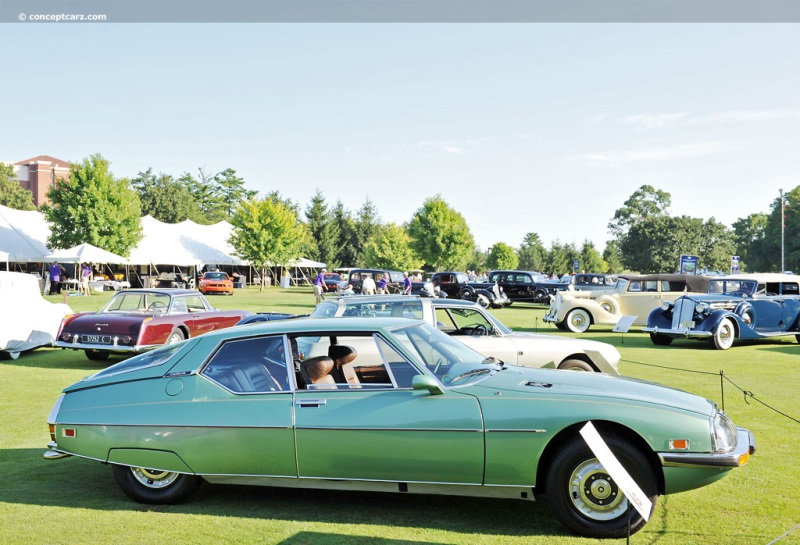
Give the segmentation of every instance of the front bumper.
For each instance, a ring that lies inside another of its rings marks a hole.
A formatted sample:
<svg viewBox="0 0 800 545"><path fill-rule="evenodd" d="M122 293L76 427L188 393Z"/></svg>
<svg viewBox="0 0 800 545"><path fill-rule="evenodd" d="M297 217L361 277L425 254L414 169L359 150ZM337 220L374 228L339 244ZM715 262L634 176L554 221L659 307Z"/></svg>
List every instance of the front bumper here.
<svg viewBox="0 0 800 545"><path fill-rule="evenodd" d="M663 328L655 327L643 327L641 331L648 333L652 333L657 335L661 335L673 338L708 338L712 336L714 332L700 330Z"/></svg>
<svg viewBox="0 0 800 545"><path fill-rule="evenodd" d="M756 449L755 437L750 431L743 428L737 428L737 446L729 453L699 453L677 452L662 452L658 453L663 467L737 467L745 465Z"/></svg>

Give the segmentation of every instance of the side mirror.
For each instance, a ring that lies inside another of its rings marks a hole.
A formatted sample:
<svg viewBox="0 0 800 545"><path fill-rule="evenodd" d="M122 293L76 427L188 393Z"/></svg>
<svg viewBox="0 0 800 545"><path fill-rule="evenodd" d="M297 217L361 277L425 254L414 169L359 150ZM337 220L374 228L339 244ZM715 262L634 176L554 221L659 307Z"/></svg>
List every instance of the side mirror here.
<svg viewBox="0 0 800 545"><path fill-rule="evenodd" d="M412 380L412 389L417 390L426 390L432 395L441 395L445 392L441 385L433 378L425 375L415 375Z"/></svg>

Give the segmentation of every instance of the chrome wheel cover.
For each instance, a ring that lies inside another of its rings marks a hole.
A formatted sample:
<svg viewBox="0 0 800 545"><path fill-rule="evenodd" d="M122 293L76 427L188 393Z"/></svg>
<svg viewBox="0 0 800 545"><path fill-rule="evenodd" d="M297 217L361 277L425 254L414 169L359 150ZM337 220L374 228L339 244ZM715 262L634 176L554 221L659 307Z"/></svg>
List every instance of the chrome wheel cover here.
<svg viewBox="0 0 800 545"><path fill-rule="evenodd" d="M168 339L166 344L174 344L182 341L183 339L182 335L181 335L177 333L172 333Z"/></svg>
<svg viewBox="0 0 800 545"><path fill-rule="evenodd" d="M577 310L571 312L568 317L568 322L572 331L577 332L582 332L587 330L590 324L590 320L587 313L582 310Z"/></svg>
<svg viewBox="0 0 800 545"><path fill-rule="evenodd" d="M576 467L571 474L569 482L569 497L575 509L588 519L599 521L609 521L624 515L628 508L628 503L623 493L597 459L592 459L584 462Z"/></svg>
<svg viewBox="0 0 800 545"><path fill-rule="evenodd" d="M156 489L163 489L168 487L174 483L180 474L178 473L142 468L131 467L130 469L136 481L147 488Z"/></svg>
<svg viewBox="0 0 800 545"><path fill-rule="evenodd" d="M721 324L717 333L717 337L720 345L723 346L730 346L733 344L734 336L734 332L732 326L728 322Z"/></svg>

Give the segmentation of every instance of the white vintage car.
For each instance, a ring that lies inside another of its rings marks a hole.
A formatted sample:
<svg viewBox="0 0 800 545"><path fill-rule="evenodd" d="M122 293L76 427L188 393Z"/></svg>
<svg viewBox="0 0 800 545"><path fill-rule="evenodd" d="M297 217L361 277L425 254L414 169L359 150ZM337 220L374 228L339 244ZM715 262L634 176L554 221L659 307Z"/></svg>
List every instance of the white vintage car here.
<svg viewBox="0 0 800 545"><path fill-rule="evenodd" d="M551 304L543 320L549 323L553 323L560 329L579 333L587 331L592 325L616 325L623 316L635 316L634 324L645 325L651 311L666 301L672 302L686 293L706 293L709 277L695 275L658 274L649 275L620 275L614 289L591 291L571 290L559 292L551 297Z"/></svg>
<svg viewBox="0 0 800 545"><path fill-rule="evenodd" d="M542 334L512 331L475 302L455 299L429 298L390 295L386 296L351 296L322 302L316 308L311 317L401 317L424 320L483 355L495 358L509 364L530 367L546 367L567 370L591 371L618 374L617 370L620 354L615 347L607 343Z"/></svg>
<svg viewBox="0 0 800 545"><path fill-rule="evenodd" d="M0 355L13 359L17 358L21 352L41 346L52 344L56 337L63 318L72 313L71 307L62 303L51 303L43 298L39 290L38 278L30 274L11 272L0 272L0 306L3 310L0 320Z"/></svg>

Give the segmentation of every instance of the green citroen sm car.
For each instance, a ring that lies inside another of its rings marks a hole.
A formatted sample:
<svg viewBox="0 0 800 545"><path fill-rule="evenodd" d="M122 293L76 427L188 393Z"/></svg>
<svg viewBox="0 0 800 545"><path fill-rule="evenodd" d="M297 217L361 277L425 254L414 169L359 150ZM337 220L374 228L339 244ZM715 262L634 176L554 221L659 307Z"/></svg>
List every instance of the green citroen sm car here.
<svg viewBox="0 0 800 545"><path fill-rule="evenodd" d="M752 433L737 427L709 400L670 388L617 376L508 366L482 356L428 324L400 318L302 319L239 326L208 334L128 359L64 389L49 417L51 441L45 457L53 460L73 455L111 464L117 484L133 500L148 503L175 503L188 497L202 482L512 498L529 501L544 493L555 517L569 529L587 537L620 537L640 529L646 521L630 508L626 497L578 432L589 421L654 505L658 496L708 485L745 463L756 448ZM358 354L367 342L375 346Z"/></svg>

